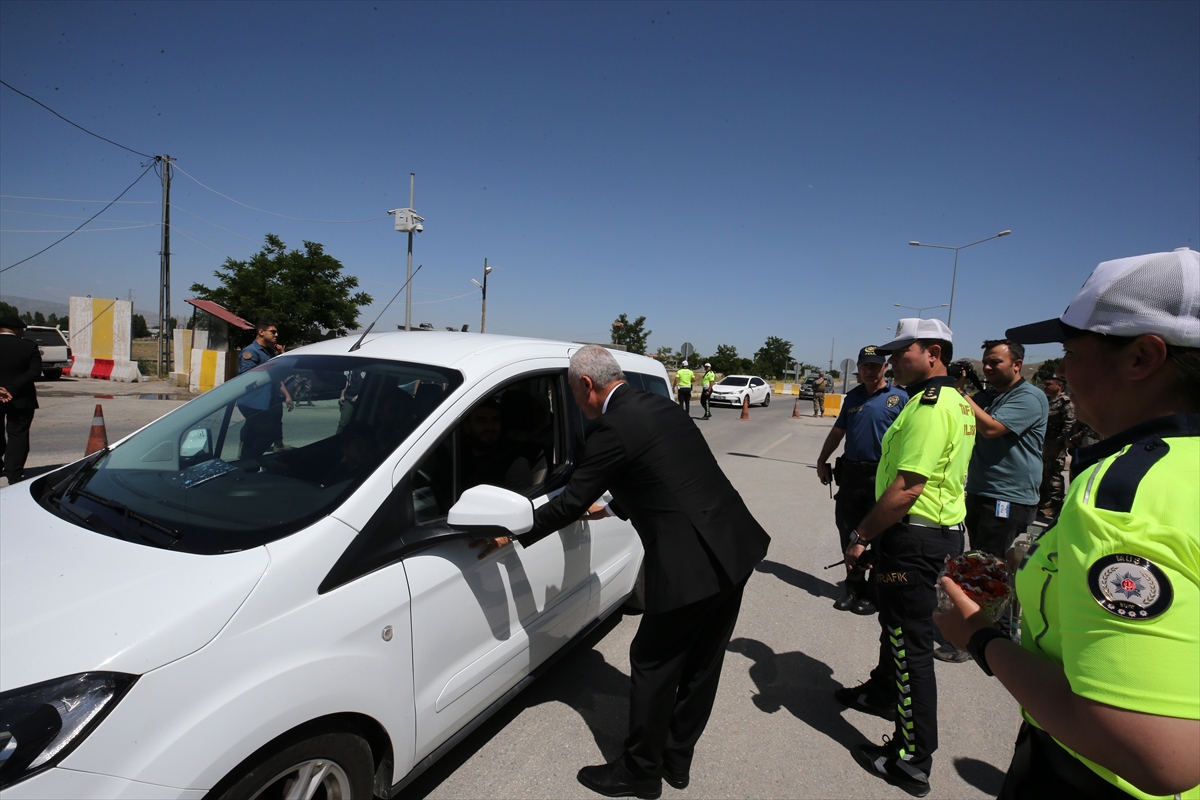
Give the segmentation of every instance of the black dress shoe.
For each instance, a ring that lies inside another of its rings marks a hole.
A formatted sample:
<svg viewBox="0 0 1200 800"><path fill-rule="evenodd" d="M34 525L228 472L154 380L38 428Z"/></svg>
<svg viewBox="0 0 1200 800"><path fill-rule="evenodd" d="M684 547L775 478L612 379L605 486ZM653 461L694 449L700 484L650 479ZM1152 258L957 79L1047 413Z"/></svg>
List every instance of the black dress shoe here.
<svg viewBox="0 0 1200 800"><path fill-rule="evenodd" d="M656 800L662 796L661 779L657 777L645 779L638 779L624 766L622 758L618 759L608 764L584 767L578 772L577 779L582 785L599 794L610 797L635 797L647 800Z"/></svg>
<svg viewBox="0 0 1200 800"><path fill-rule="evenodd" d="M690 781L689 768L678 769L673 767L664 761L661 768L662 778L672 787L678 790L683 790L689 785Z"/></svg>
<svg viewBox="0 0 1200 800"><path fill-rule="evenodd" d="M877 608L868 598L859 597L850 608L851 612L858 615L872 615L877 613Z"/></svg>
<svg viewBox="0 0 1200 800"><path fill-rule="evenodd" d="M857 599L857 594L852 590L847 590L847 593L842 597L835 601L833 607L837 610L843 611L850 610L854 605Z"/></svg>

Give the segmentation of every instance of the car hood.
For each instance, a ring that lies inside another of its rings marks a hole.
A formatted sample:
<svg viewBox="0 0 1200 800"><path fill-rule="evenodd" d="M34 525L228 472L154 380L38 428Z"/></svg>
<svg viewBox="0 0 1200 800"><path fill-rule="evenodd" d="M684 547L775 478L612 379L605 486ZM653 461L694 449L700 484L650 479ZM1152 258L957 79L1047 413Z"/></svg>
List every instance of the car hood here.
<svg viewBox="0 0 1200 800"><path fill-rule="evenodd" d="M0 691L75 673L101 669L139 675L196 651L212 640L248 596L270 562L265 547L219 556L198 556L133 544L80 528L47 512L32 497L27 482L0 491Z"/></svg>

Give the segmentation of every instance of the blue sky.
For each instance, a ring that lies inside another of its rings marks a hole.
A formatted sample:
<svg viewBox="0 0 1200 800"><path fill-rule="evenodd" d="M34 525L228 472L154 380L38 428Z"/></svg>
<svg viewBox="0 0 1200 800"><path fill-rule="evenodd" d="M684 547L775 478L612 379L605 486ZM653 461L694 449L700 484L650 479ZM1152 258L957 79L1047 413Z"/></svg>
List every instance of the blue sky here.
<svg viewBox="0 0 1200 800"><path fill-rule="evenodd" d="M910 239L956 247L1010 228L1014 234L961 251L953 324L959 354L978 356L978 343L1010 326L1057 315L1099 261L1200 242L1200 3L1187 3L400 3L63 3L7 0L0 5L0 77L86 128L143 153L171 155L189 176L244 204L291 217L364 223L301 222L239 206L177 173L173 188L173 310L228 257L248 259L270 231L292 246L319 241L380 301L362 315L368 322L404 280L406 236L395 232L385 211L408 203L408 173L416 172L416 209L427 221L415 244L413 322L479 327L479 296L471 282L490 259L488 332L603 340L617 314L646 315L652 348L691 342L705 355L726 342L748 357L772 334L794 342L794 354L813 363L853 356L860 345L884 341L905 306L949 303L953 252L907 246ZM81 132L0 86L0 268L55 241L74 227L134 181L146 160ZM72 294L123 297L132 289L137 309L156 310L161 186L152 172L96 221L64 243L0 276L0 293L63 302ZM403 295L378 325L403 323ZM1031 349L1031 360L1059 354L1050 346Z"/></svg>

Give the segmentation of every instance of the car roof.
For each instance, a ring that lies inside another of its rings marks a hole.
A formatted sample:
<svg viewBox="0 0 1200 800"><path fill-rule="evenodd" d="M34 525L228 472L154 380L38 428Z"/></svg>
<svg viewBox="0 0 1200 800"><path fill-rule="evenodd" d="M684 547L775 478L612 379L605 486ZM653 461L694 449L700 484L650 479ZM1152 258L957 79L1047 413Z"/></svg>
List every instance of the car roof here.
<svg viewBox="0 0 1200 800"><path fill-rule="evenodd" d="M413 331L369 333L356 351L348 352L362 334L312 344L288 353L332 355L347 355L366 358L381 358L453 368L470 377L485 374L500 366L518 361L545 358L568 358L584 344L527 337L445 331ZM667 378L665 367L655 359L618 350L609 350L623 369Z"/></svg>
<svg viewBox="0 0 1200 800"><path fill-rule="evenodd" d="M733 374L724 376L722 380L729 378L744 378L748 379L753 378L758 378L761 380L766 380L760 377L762 376L743 374Z"/></svg>

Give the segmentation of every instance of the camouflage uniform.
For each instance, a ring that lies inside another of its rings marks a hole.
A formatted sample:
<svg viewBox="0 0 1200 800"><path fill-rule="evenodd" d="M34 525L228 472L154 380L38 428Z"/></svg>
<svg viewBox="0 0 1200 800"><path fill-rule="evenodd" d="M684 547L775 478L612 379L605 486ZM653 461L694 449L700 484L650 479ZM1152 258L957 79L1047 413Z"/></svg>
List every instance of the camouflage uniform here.
<svg viewBox="0 0 1200 800"><path fill-rule="evenodd" d="M1065 495L1065 484L1063 473L1066 466L1068 439L1076 424L1072 400L1064 393L1049 401L1049 412L1043 449L1043 478L1041 483L1039 509L1048 516L1056 516L1061 509Z"/></svg>

